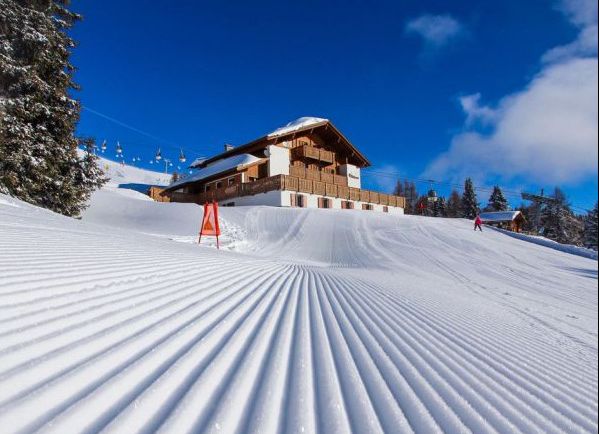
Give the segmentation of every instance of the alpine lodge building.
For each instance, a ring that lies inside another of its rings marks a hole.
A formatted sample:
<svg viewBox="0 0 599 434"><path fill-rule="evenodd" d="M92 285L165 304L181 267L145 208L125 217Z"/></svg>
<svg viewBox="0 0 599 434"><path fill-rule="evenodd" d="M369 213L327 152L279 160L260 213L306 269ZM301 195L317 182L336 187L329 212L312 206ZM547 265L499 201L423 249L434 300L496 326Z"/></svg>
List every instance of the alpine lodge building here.
<svg viewBox="0 0 599 434"><path fill-rule="evenodd" d="M224 152L209 158L196 160L190 166L192 173L164 188L153 187L149 194L156 200L166 202L188 202L200 204L217 200L221 206L237 206L260 205L283 207L294 207L367 210L399 214L403 214L406 198L367 190L361 188L361 169L371 166L369 160L327 119L304 117L246 144L235 147L226 144Z"/></svg>

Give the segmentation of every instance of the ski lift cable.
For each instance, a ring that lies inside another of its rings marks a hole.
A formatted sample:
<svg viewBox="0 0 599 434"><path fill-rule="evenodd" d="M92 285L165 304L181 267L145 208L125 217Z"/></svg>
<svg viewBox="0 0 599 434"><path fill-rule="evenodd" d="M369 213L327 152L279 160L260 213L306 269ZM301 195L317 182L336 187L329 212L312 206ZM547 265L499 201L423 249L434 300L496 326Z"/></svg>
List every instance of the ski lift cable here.
<svg viewBox="0 0 599 434"><path fill-rule="evenodd" d="M106 115L91 108L87 106L82 106L83 109L89 112L112 122L150 138L159 141L175 146L177 145L173 143L137 128L116 119L110 116Z"/></svg>
<svg viewBox="0 0 599 434"><path fill-rule="evenodd" d="M135 127L128 124L103 113L97 111L87 106L82 106L83 109L91 113L123 127L142 135L161 143L165 147L178 150L182 150L183 148L175 143L159 137ZM156 146L145 143L135 142L131 141L127 141L128 143L139 146ZM187 152L190 154L195 154L191 152Z"/></svg>

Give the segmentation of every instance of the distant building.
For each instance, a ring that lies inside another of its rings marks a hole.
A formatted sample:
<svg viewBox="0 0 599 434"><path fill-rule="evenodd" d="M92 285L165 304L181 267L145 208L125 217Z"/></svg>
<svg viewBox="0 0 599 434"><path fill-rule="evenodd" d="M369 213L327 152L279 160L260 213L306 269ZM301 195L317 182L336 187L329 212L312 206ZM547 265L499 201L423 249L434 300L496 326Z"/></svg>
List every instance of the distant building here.
<svg viewBox="0 0 599 434"><path fill-rule="evenodd" d="M521 232L523 225L526 220L521 211L501 211L499 212L489 212L481 213L480 216L484 224L510 230L514 232Z"/></svg>
<svg viewBox="0 0 599 434"><path fill-rule="evenodd" d="M241 146L226 145L224 152L210 158L195 161L190 166L195 172L163 189L152 189L151 197L162 201L203 203L214 200L225 206L262 205L293 207L348 209L359 209L402 214L406 200L402 197L361 189L361 169L370 166L370 162L329 120L317 118L301 118L267 135Z"/></svg>

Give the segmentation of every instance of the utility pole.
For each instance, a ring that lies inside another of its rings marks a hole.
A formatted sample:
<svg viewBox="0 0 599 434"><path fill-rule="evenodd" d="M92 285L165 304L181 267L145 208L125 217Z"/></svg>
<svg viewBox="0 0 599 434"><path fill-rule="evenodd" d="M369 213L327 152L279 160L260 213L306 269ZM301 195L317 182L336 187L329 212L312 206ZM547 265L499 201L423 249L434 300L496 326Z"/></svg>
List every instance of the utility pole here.
<svg viewBox="0 0 599 434"><path fill-rule="evenodd" d="M536 214L536 226L537 230L540 226L541 218L541 209L542 205L547 204L552 204L556 202L555 198L549 197L544 195L544 189L541 189L540 195L524 192L523 191L521 195L523 200L527 200L534 203L537 211Z"/></svg>
<svg viewBox="0 0 599 434"><path fill-rule="evenodd" d="M165 164L165 174L168 174L168 168L171 163L171 161L169 159L165 158L163 160Z"/></svg>

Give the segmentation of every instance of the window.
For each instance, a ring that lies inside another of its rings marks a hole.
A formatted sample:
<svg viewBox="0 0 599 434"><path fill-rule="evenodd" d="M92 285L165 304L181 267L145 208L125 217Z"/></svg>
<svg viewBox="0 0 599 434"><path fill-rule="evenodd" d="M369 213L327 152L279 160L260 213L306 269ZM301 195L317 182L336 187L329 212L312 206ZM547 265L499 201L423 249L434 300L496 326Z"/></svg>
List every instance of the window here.
<svg viewBox="0 0 599 434"><path fill-rule="evenodd" d="M228 186L231 186L235 184L235 179L233 176L232 178L228 178L227 182Z"/></svg>
<svg viewBox="0 0 599 434"><path fill-rule="evenodd" d="M223 183L220 181L218 182L216 182L216 187L214 188L218 189L221 189L223 187Z"/></svg>
<svg viewBox="0 0 599 434"><path fill-rule="evenodd" d="M354 203L350 201L342 201L341 204L341 208L344 209L354 209Z"/></svg>
<svg viewBox="0 0 599 434"><path fill-rule="evenodd" d="M332 200L328 198L318 198L318 207L321 208L328 209L332 208Z"/></svg>
<svg viewBox="0 0 599 434"><path fill-rule="evenodd" d="M264 164L260 164L258 167L258 177L260 178L264 178L268 177L268 166L265 162Z"/></svg>
<svg viewBox="0 0 599 434"><path fill-rule="evenodd" d="M371 204L362 204L362 210L373 210L373 205Z"/></svg>
<svg viewBox="0 0 599 434"><path fill-rule="evenodd" d="M387 206L383 206L383 212L388 213L389 211L389 207Z"/></svg>
<svg viewBox="0 0 599 434"><path fill-rule="evenodd" d="M290 201L292 207L298 207L302 208L306 207L306 196L292 193L290 195L291 200Z"/></svg>
<svg viewBox="0 0 599 434"><path fill-rule="evenodd" d="M210 189L212 189L210 184L206 184L208 185L205 185L205 192L208 192L212 190Z"/></svg>

